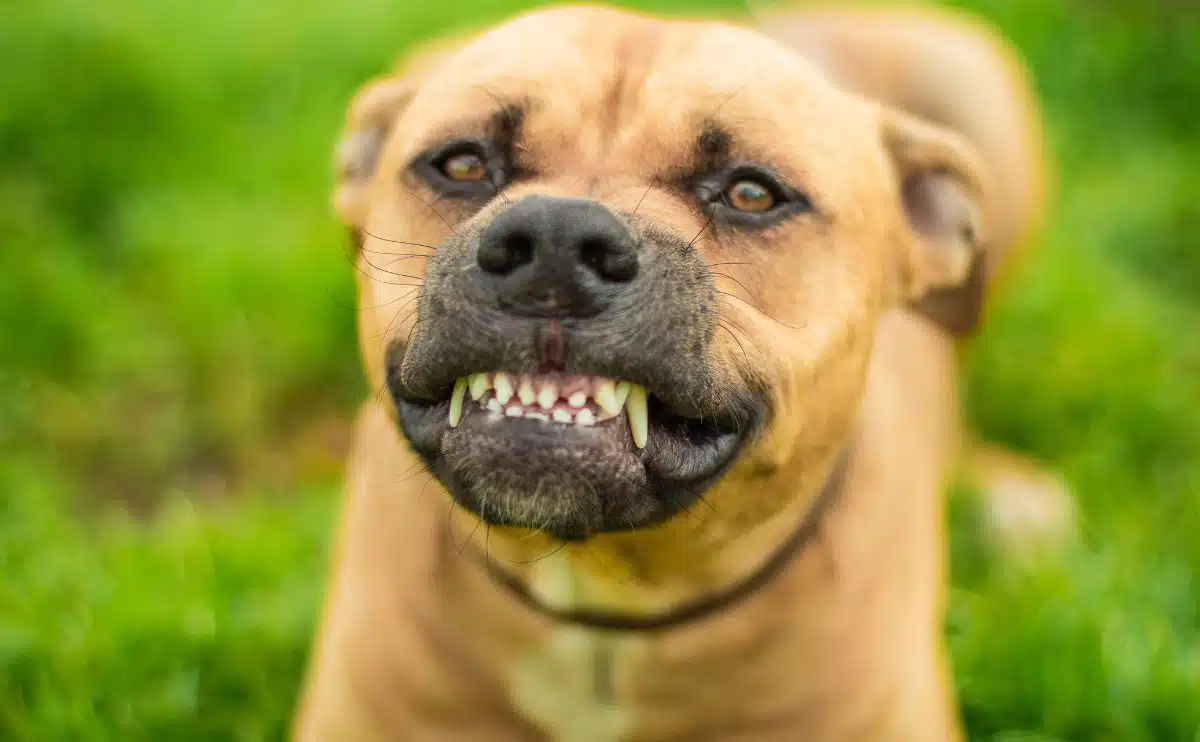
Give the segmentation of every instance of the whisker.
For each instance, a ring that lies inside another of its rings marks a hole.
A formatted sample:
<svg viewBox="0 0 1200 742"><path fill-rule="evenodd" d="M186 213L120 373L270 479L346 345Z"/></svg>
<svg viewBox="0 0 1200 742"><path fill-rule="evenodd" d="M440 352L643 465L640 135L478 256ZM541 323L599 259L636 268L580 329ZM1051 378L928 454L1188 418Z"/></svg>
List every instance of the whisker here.
<svg viewBox="0 0 1200 742"><path fill-rule="evenodd" d="M483 520L478 520L474 528L470 532L460 548L458 548L458 556L462 557L468 545L476 532L484 522Z"/></svg>
<svg viewBox="0 0 1200 742"><path fill-rule="evenodd" d="M515 560L511 563L518 564L532 564L548 558L554 555L560 551L569 543L563 540L556 548L545 554L530 560Z"/></svg>
<svg viewBox="0 0 1200 742"><path fill-rule="evenodd" d="M748 366L752 366L751 362L745 349L741 342L733 332L722 324L718 323L718 327L726 331L739 347L741 350Z"/></svg>
<svg viewBox="0 0 1200 742"><path fill-rule="evenodd" d="M367 230L363 230L363 233L375 239L385 242L404 245L420 247L437 251L437 247L422 243L407 241L392 239L377 235ZM370 251L374 252L378 251Z"/></svg>
<svg viewBox="0 0 1200 742"><path fill-rule="evenodd" d="M696 242L704 231L708 229L712 222L715 215L710 214L707 220L704 225L701 229L692 239L688 244L689 248L694 246Z"/></svg>
<svg viewBox="0 0 1200 742"><path fill-rule="evenodd" d="M714 271L709 271L714 275L724 278L733 282L745 290L749 296L753 298L753 293L742 283L737 279L727 274Z"/></svg>
<svg viewBox="0 0 1200 742"><path fill-rule="evenodd" d="M753 303L729 293L717 290L715 293L735 299L745 304L755 311L761 314L774 322L790 329L803 329L803 326L793 326L778 320L755 306Z"/></svg>
<svg viewBox="0 0 1200 742"><path fill-rule="evenodd" d="M437 202L427 202L410 189L402 185L401 187L413 198L417 200L436 215L447 227L455 236L459 236L453 225L432 205Z"/></svg>
<svg viewBox="0 0 1200 742"><path fill-rule="evenodd" d="M632 213L635 217L638 211L650 192L656 184L657 179L656 177L651 179L650 183L648 185L646 190L643 195L639 200Z"/></svg>

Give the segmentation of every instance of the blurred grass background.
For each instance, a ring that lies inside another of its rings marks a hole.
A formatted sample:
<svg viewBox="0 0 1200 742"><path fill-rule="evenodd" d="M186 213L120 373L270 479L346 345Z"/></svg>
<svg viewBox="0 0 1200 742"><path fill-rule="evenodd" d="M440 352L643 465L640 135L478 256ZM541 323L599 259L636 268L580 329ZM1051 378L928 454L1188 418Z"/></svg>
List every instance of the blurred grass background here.
<svg viewBox="0 0 1200 742"><path fill-rule="evenodd" d="M448 30L491 22L532 3L520 0L464 0L441 6L409 0L212 2L10 0L0 5L0 652L0 741L277 740L284 736L321 593L348 414L363 393L355 350L352 280L343 234L327 209L330 153L348 97L366 78L384 69L407 44ZM1078 549L1020 570L983 550L969 506L951 509L955 563L948 631L972 740L1200 742L1200 245L1200 13L1181 0L960 0L1003 30L1027 55L1045 103L1062 196L1037 250L971 351L965 385L971 420L986 436L1045 458L1065 474L1081 501L1083 537ZM642 0L640 7L693 13L738 7L735 0Z"/></svg>

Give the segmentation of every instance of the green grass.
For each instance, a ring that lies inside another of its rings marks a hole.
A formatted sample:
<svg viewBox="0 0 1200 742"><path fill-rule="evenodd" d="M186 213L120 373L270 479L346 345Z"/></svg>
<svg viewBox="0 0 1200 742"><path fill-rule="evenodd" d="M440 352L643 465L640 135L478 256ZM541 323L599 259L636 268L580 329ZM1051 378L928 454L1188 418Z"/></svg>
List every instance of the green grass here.
<svg viewBox="0 0 1200 742"><path fill-rule="evenodd" d="M460 0L451 12L409 0L172 3L17 0L0 7L0 273L0 720L0 740L269 740L283 737L318 606L336 504L336 466L324 443L363 392L355 359L352 275L327 204L332 140L351 92L411 42L457 26L483 24L529 4L514 0ZM980 547L969 506L953 509L954 577L948 632L972 740L1183 742L1200 741L1200 245L1200 146L1200 32L1167 3L979 0L954 4L984 12L1021 46L1037 73L1061 174L1061 200L1043 240L970 354L965 386L971 421L991 438L1044 457L1068 476L1084 511L1080 547L1029 569L996 560ZM642 7L696 12L733 4L657 0Z"/></svg>

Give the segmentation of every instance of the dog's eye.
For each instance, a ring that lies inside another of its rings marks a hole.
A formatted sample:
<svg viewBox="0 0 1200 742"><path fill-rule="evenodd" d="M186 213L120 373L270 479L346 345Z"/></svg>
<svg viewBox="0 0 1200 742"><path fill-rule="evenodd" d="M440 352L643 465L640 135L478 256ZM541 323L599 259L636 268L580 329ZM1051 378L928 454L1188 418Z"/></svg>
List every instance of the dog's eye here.
<svg viewBox="0 0 1200 742"><path fill-rule="evenodd" d="M776 206L777 200L772 190L760 182L750 179L743 178L735 182L726 189L724 196L726 201L729 206L741 212L758 213L767 212Z"/></svg>
<svg viewBox="0 0 1200 742"><path fill-rule="evenodd" d="M478 182L488 179L488 168L486 163L480 155L468 152L455 154L448 157L439 165L438 169L447 179L457 182Z"/></svg>

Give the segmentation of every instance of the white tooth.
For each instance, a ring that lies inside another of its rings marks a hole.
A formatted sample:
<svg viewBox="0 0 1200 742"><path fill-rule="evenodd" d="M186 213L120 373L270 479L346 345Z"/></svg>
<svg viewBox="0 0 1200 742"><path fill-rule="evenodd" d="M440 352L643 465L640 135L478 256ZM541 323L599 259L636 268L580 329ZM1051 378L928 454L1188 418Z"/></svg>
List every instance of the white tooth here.
<svg viewBox="0 0 1200 742"><path fill-rule="evenodd" d="M647 390L640 385L632 384L625 404L631 432L634 443L640 449L645 448L648 436L648 409Z"/></svg>
<svg viewBox="0 0 1200 742"><path fill-rule="evenodd" d="M553 407L558 398L558 392L557 388L553 382L545 382L537 396L537 403L544 409L548 410Z"/></svg>
<svg viewBox="0 0 1200 742"><path fill-rule="evenodd" d="M622 409L622 405L617 400L615 386L615 382L608 379L602 379L596 382L593 392L593 397L598 406L605 412L613 416L618 415Z"/></svg>
<svg viewBox="0 0 1200 742"><path fill-rule="evenodd" d="M531 381L528 377L524 377L521 381L518 389L517 394L522 403L527 406L532 405L537 399L537 395L532 385Z"/></svg>
<svg viewBox="0 0 1200 742"><path fill-rule="evenodd" d="M522 417L524 414L523 409L517 405L513 405L505 408L505 415L508 417Z"/></svg>
<svg viewBox="0 0 1200 742"><path fill-rule="evenodd" d="M580 408L586 404L587 398L586 392L577 392L571 395L568 400L568 404L573 407Z"/></svg>
<svg viewBox="0 0 1200 742"><path fill-rule="evenodd" d="M456 380L451 399L449 414L449 423L451 427L457 427L463 415L463 403L467 388L467 379L463 377Z"/></svg>
<svg viewBox="0 0 1200 742"><path fill-rule="evenodd" d="M575 418L575 422L577 425L590 426L596 422L595 416L590 409L584 408L578 412Z"/></svg>
<svg viewBox="0 0 1200 742"><path fill-rule="evenodd" d="M560 423L573 423L573 416L569 411L560 408L553 411L553 420Z"/></svg>
<svg viewBox="0 0 1200 742"><path fill-rule="evenodd" d="M487 374L481 373L473 376L470 380L470 391L473 400L479 400L491 387L491 383L488 378Z"/></svg>
<svg viewBox="0 0 1200 742"><path fill-rule="evenodd" d="M490 413L504 414L504 409L500 402L494 397L489 399L486 406Z"/></svg>
<svg viewBox="0 0 1200 742"><path fill-rule="evenodd" d="M496 373L493 380L493 385L495 390L496 396L501 405L505 405L512 397L514 392L511 380L506 373Z"/></svg>
<svg viewBox="0 0 1200 742"><path fill-rule="evenodd" d="M618 409L624 406L631 387L631 382L623 381L616 384L615 395L617 402Z"/></svg>
<svg viewBox="0 0 1200 742"><path fill-rule="evenodd" d="M525 411L524 418L536 420L542 422L548 422L550 418L545 413L537 411Z"/></svg>

